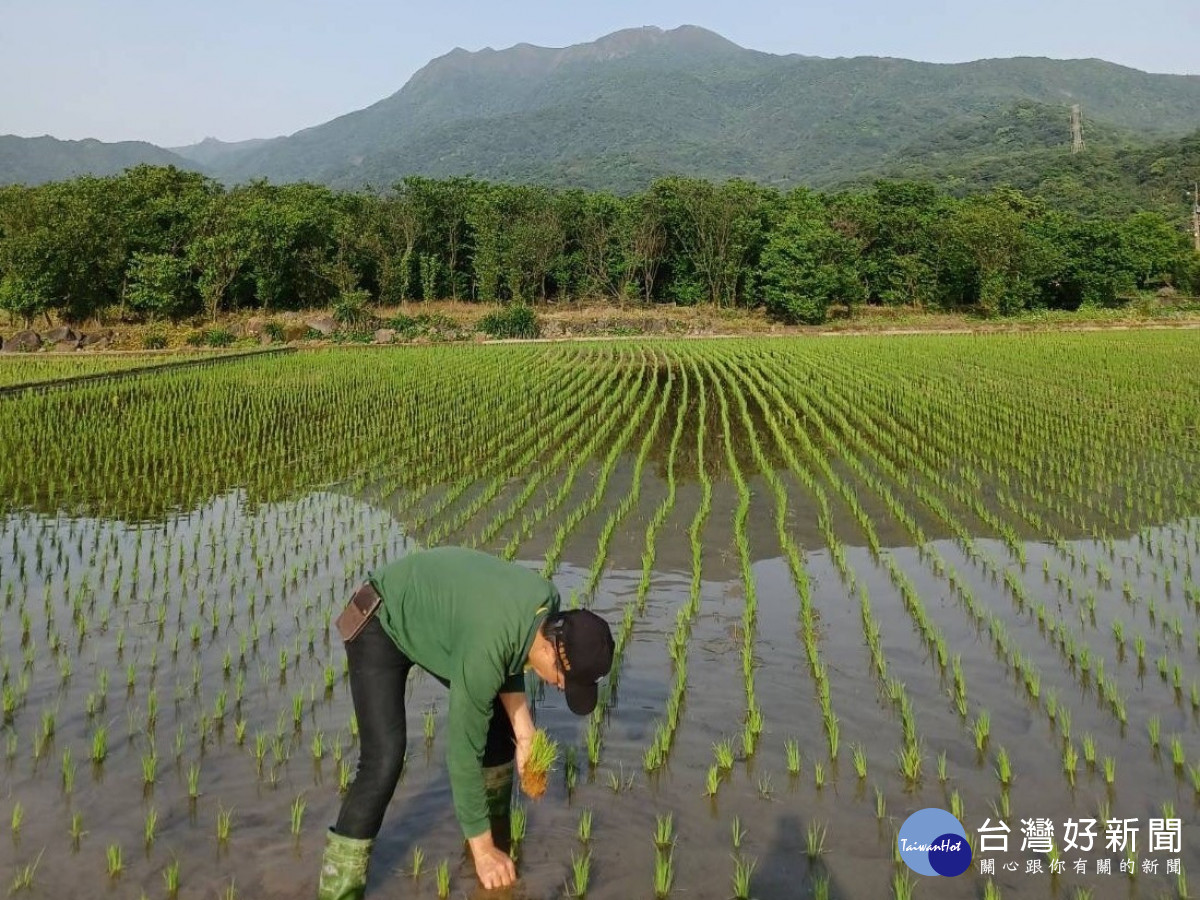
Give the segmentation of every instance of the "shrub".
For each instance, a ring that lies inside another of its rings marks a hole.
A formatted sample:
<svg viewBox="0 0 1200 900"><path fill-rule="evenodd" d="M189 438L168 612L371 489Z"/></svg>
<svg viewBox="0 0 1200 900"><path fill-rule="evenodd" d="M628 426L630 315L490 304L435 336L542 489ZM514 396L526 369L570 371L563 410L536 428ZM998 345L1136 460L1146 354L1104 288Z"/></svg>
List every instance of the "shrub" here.
<svg viewBox="0 0 1200 900"><path fill-rule="evenodd" d="M364 290L345 291L339 298L333 309L333 317L339 326L349 330L362 329L370 322L371 315L367 307L371 297L368 292Z"/></svg>
<svg viewBox="0 0 1200 900"><path fill-rule="evenodd" d="M285 338L285 331L282 325L273 320L266 322L263 326L262 333L268 337L271 342L283 342Z"/></svg>
<svg viewBox="0 0 1200 900"><path fill-rule="evenodd" d="M164 333L158 332L152 332L144 335L142 339L143 348L148 350L157 349L164 349L167 344L167 339Z"/></svg>
<svg viewBox="0 0 1200 900"><path fill-rule="evenodd" d="M185 336L185 342L188 346L195 347L202 346L205 342L205 332L201 331L194 331Z"/></svg>
<svg viewBox="0 0 1200 900"><path fill-rule="evenodd" d="M541 332L541 324L535 312L529 305L517 304L486 315L479 321L477 329L495 338L537 338Z"/></svg>
<svg viewBox="0 0 1200 900"><path fill-rule="evenodd" d="M211 347L228 347L234 343L235 337L233 333L227 329L223 328L213 328L204 332L202 338L204 344Z"/></svg>

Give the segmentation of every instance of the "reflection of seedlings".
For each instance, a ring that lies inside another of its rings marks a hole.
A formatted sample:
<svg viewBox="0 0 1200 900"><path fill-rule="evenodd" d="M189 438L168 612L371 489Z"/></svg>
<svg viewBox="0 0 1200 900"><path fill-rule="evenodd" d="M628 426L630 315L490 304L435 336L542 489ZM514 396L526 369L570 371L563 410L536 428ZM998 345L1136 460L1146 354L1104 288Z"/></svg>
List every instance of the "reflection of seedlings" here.
<svg viewBox="0 0 1200 900"><path fill-rule="evenodd" d="M983 900L1001 900L1001 894L999 889L991 879L989 879L985 886L983 897Z"/></svg>
<svg viewBox="0 0 1200 900"><path fill-rule="evenodd" d="M673 849L665 853L661 850L656 852L654 879L654 888L655 896L661 900L669 895L672 887L674 874L673 865Z"/></svg>
<svg viewBox="0 0 1200 900"><path fill-rule="evenodd" d="M812 885L813 895L813 900L829 900L830 884L829 876L825 874L821 874L814 877Z"/></svg>

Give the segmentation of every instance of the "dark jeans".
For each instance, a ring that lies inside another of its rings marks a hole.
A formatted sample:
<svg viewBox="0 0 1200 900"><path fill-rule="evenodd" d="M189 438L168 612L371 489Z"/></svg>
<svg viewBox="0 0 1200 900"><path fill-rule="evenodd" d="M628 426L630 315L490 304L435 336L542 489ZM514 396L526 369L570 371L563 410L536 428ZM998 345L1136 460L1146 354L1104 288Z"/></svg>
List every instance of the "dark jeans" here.
<svg viewBox="0 0 1200 900"><path fill-rule="evenodd" d="M385 811L392 797L402 772L406 747L405 691L408 674L414 664L396 645L384 630L377 617L373 617L356 638L345 646L348 657L351 693L359 730L360 752L355 778L344 799L335 828L336 834L357 839L373 839L378 834ZM515 755L515 740L509 719L497 697L494 703L482 764L487 767L513 762Z"/></svg>

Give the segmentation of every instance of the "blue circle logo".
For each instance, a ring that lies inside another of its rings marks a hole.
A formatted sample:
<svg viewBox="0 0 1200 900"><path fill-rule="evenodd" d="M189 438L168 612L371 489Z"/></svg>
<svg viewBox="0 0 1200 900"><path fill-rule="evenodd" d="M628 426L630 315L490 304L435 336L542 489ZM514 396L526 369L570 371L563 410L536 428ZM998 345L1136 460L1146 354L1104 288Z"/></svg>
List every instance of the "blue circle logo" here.
<svg viewBox="0 0 1200 900"><path fill-rule="evenodd" d="M916 812L907 818L898 835L898 847L901 858L910 869L922 875L952 877L962 874L972 863L972 853L965 830L958 820L950 812L937 808L926 808Z"/></svg>

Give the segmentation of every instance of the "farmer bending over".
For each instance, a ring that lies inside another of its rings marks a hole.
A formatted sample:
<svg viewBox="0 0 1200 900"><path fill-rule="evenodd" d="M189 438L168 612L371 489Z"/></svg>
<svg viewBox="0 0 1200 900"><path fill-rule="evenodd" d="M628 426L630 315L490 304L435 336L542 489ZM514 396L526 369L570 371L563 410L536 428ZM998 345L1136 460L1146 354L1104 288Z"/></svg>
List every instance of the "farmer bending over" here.
<svg viewBox="0 0 1200 900"><path fill-rule="evenodd" d="M479 881L488 889L510 886L517 878L510 854L510 811L514 757L518 772L523 772L535 729L524 694L524 671L531 668L542 680L564 690L568 707L577 715L589 715L597 703L597 681L610 671L614 646L608 623L588 610L559 611L560 597L553 583L527 568L469 549L447 547L414 552L373 571L337 621L348 655L351 692L360 735L360 753L355 780L346 794L335 826L329 830L320 871L318 900L359 900L363 897L370 851L402 771L406 746L405 685L410 669L417 664L450 688L447 756L455 813L470 847Z"/></svg>

